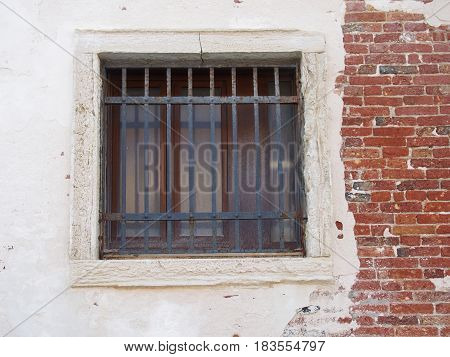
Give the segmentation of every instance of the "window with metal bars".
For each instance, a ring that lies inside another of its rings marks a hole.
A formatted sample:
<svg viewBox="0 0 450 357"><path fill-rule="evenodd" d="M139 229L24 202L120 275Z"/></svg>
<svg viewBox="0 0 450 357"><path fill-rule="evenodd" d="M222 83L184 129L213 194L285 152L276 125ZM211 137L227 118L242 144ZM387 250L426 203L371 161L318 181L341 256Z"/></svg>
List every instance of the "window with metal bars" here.
<svg viewBox="0 0 450 357"><path fill-rule="evenodd" d="M219 254L269 255L274 254L303 255L304 194L301 167L301 116L300 75L298 64L284 65L280 67L266 65L231 67L208 67L134 68L105 68L103 124L101 230L103 258L112 258L118 255L174 254L206 255Z"/></svg>

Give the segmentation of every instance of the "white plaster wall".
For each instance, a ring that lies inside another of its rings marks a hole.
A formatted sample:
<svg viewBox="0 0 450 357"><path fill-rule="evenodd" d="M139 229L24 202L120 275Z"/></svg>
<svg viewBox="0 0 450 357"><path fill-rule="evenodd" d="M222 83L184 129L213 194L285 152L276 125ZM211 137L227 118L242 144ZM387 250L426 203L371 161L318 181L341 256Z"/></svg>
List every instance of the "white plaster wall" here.
<svg viewBox="0 0 450 357"><path fill-rule="evenodd" d="M0 96L0 163L0 333L14 335L142 335L159 336L188 335L192 336L223 335L281 335L298 308L323 301L315 298L323 292L332 298L324 302L319 314L335 313L340 316L347 313L349 302L347 295L358 265L353 234L353 217L348 213L344 193L343 167L339 157L342 100L333 91L335 78L343 67L344 56L341 27L344 9L343 0L284 0L245 0L238 4L231 0L132 0L77 0L3 0L10 10L0 3ZM73 72L74 32L78 29L107 30L118 29L175 30L251 30L290 29L324 33L326 40L329 96L325 99L330 117L329 136L335 138L329 146L332 167L333 201L332 209L335 219L344 223L344 239L332 241L335 282L263 285L174 288L69 288L69 218L71 183L70 173L71 129L73 118ZM342 327L330 323L324 318L311 327L314 333L337 332Z"/></svg>

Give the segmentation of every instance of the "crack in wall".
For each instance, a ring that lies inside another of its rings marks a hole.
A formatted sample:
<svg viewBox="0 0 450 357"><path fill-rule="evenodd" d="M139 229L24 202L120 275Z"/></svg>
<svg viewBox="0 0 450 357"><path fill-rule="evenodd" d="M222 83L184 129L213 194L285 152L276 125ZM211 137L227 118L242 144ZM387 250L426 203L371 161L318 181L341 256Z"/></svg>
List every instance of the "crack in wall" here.
<svg viewBox="0 0 450 357"><path fill-rule="evenodd" d="M198 36L198 37L200 48L200 59L203 65L204 61L203 56L203 51L201 39L201 34L199 31Z"/></svg>

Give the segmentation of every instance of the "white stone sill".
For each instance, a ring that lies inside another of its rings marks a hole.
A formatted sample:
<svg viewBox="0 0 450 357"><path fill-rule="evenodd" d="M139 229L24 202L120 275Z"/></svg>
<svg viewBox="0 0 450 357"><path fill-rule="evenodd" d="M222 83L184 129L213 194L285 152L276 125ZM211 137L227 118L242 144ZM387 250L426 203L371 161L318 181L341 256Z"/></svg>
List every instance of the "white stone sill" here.
<svg viewBox="0 0 450 357"><path fill-rule="evenodd" d="M236 258L227 258L174 259L170 258L109 260L71 260L71 287L157 287L180 286L206 286L228 284L238 285L242 284L251 285L287 282L324 281L333 280L331 257L278 257Z"/></svg>

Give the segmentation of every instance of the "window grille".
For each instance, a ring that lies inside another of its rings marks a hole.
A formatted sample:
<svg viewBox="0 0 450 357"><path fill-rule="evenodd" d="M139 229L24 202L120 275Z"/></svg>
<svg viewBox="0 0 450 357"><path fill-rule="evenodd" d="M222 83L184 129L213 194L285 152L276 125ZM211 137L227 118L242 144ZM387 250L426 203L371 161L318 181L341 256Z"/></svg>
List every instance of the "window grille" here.
<svg viewBox="0 0 450 357"><path fill-rule="evenodd" d="M102 129L102 198L101 227L102 253L105 258L122 255L171 254L209 255L216 254L303 254L304 191L301 170L301 105L299 68L296 63L279 67L268 65L233 67L219 67L123 68L113 67L105 68Z"/></svg>

